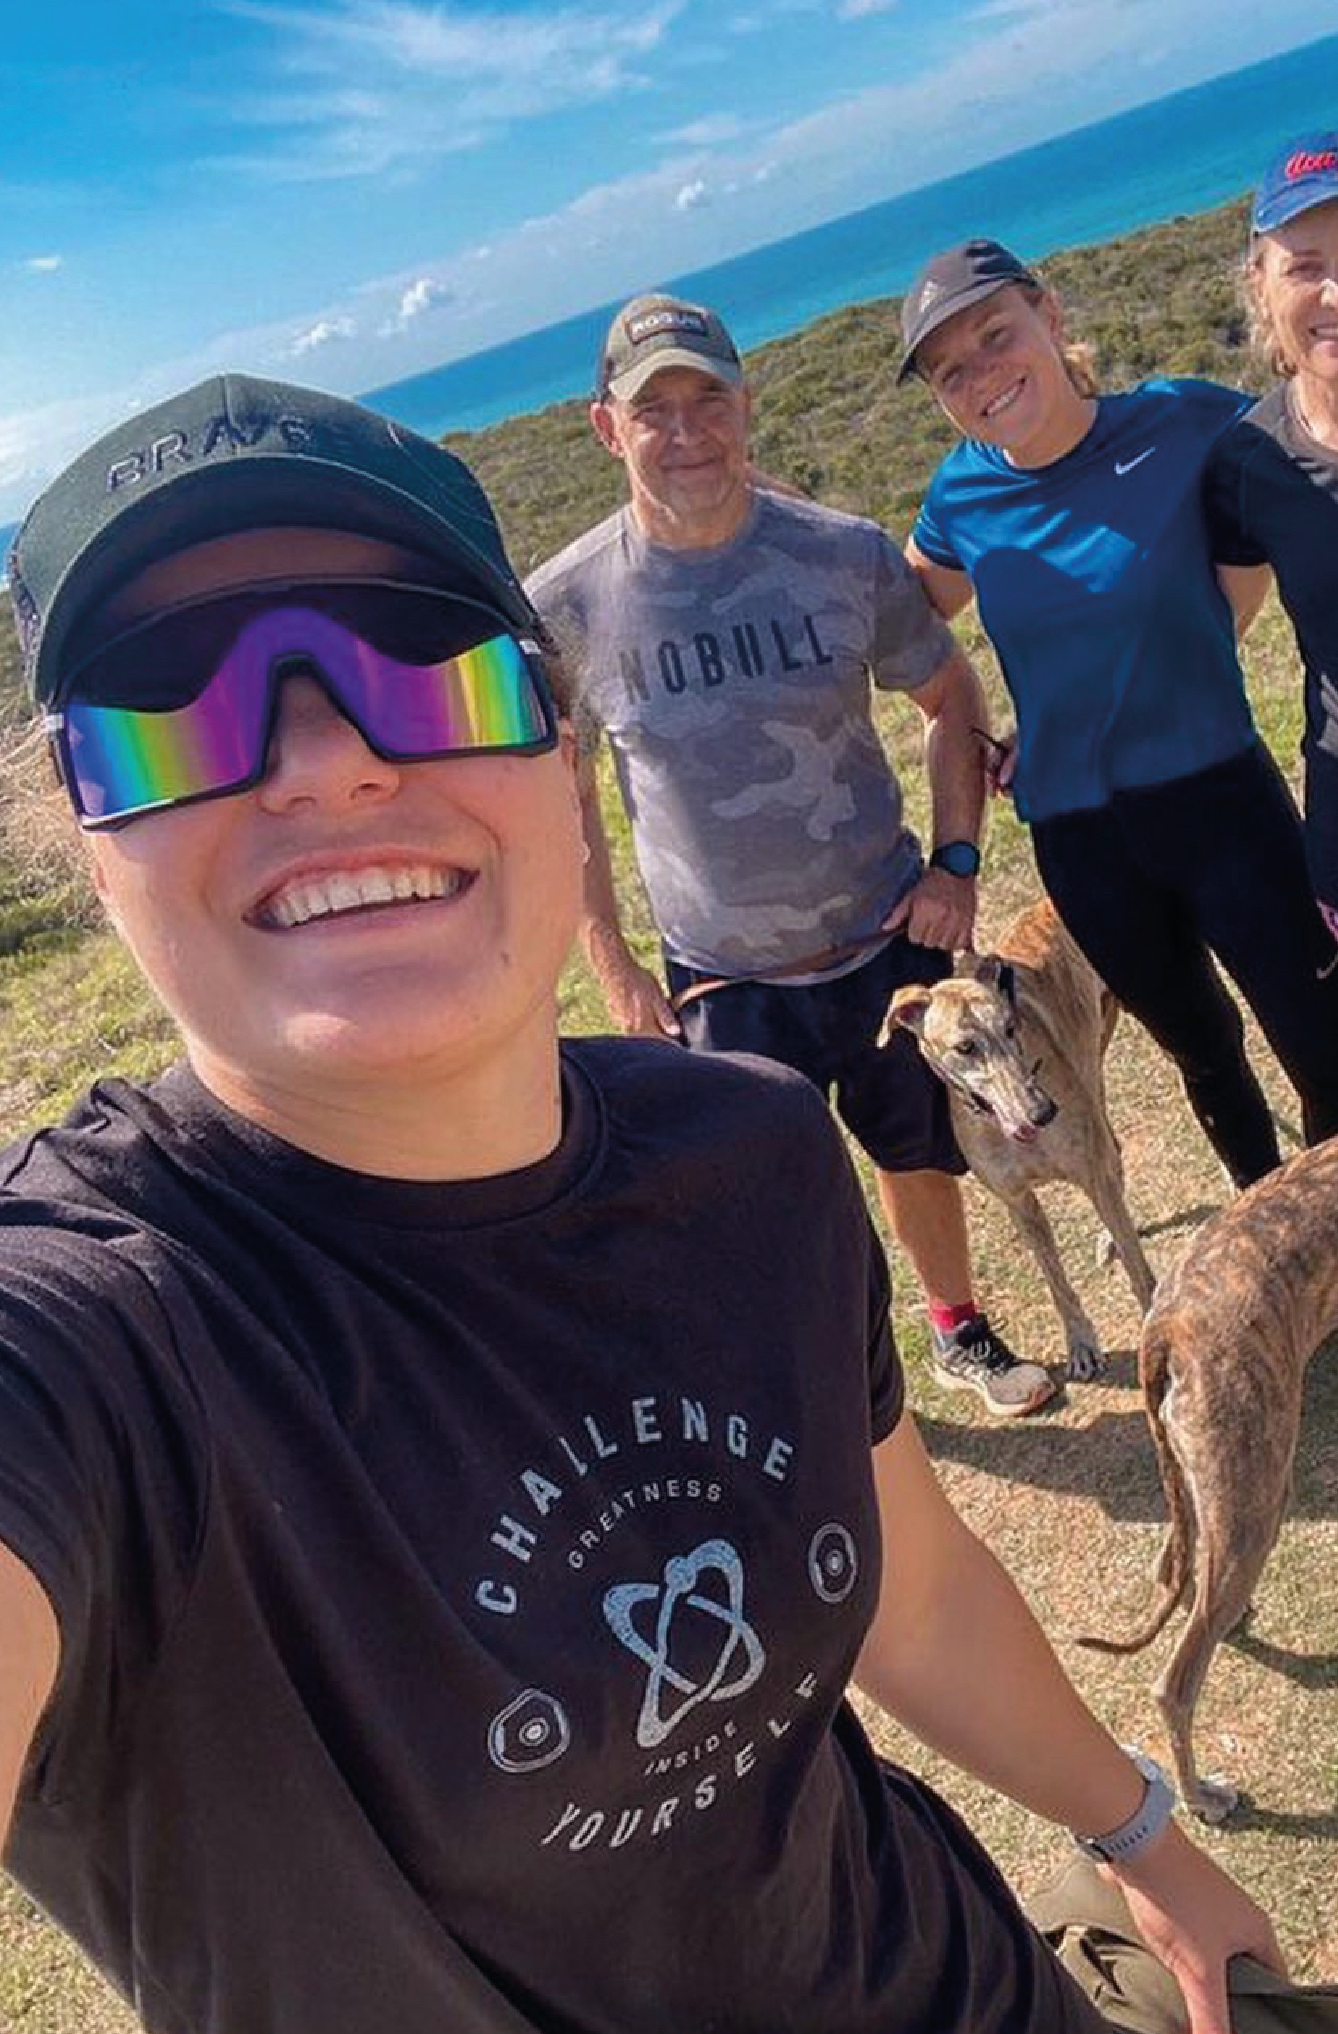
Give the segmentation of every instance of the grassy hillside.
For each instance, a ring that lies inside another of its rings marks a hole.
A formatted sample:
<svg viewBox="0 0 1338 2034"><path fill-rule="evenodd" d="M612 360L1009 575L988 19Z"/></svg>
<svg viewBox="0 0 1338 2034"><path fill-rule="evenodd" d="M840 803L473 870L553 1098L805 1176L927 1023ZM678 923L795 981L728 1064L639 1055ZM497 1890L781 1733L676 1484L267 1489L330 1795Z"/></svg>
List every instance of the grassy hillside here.
<svg viewBox="0 0 1338 2034"><path fill-rule="evenodd" d="M923 1430L956 1503L1018 1578L1089 1701L1120 1735L1159 1748L1148 1686L1168 1644L1128 1661L1098 1658L1072 1643L1093 1622L1114 1630L1137 1621L1160 1528L1161 1500L1139 1404L1135 1367L1137 1314L1119 1275L1094 1270L1095 1219L1075 1195L1047 1196L1064 1252L1113 1357L1108 1375L1022 1427L1001 1430L934 1388L914 1288L896 1266L897 1328ZM1259 1591L1254 1623L1218 1654L1200 1710L1199 1745L1204 1770L1225 1769L1244 1782L1250 1800L1208 1847L1275 1912L1297 1974L1338 1978L1338 1462L1329 1439L1338 1418L1338 1367L1329 1362L1313 1371L1291 1520ZM753 355L761 462L834 502L904 527L947 437L921 390L893 391L894 305L882 302L840 312ZM99 1071L144 1072L168 1055L171 1040L111 937L72 916L70 899L0 860L0 1134L48 1117ZM1230 271L1244 238L1243 208L1234 207L1059 259L1049 266L1114 384L1157 369L1251 380ZM1124 1144L1132 1207L1156 1269L1165 1269L1222 1194L1221 1179L1159 1054L1127 1023L1118 1031L1109 1066L1112 1113ZM590 438L580 403L454 440L496 496L518 563L536 562L614 503L619 473ZM125 2015L15 1892L0 1887L0 2034L125 2034ZM979 1285L1014 1343L1045 1362L1060 1360L1059 1328L996 1203L967 1182ZM1036 1885L1065 1857L1065 1839L916 1752L908 1754L964 1811L1024 1890ZM1287 628L1274 610L1250 638L1249 682L1262 727L1289 768L1296 758L1300 677ZM1007 809L992 813L980 937L986 943L1037 888L1026 836ZM925 810L915 715L902 702L882 701L882 731L906 780L913 820ZM599 1029L603 1013L587 975L574 964L564 987L564 1022L569 1030ZM624 829L614 841L630 922L651 952ZM1295 1135L1291 1098L1254 1040L1283 1127ZM0 706L15 699L11 645L0 629ZM909 1749L882 1731L893 1754Z"/></svg>

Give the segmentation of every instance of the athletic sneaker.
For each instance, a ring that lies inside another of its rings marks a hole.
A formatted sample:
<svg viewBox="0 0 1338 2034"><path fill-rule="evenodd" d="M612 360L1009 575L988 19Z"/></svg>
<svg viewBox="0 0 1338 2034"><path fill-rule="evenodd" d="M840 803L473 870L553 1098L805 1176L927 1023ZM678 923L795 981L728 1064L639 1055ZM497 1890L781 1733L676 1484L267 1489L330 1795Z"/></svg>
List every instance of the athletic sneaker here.
<svg viewBox="0 0 1338 2034"><path fill-rule="evenodd" d="M1004 1417L1027 1415L1048 1401L1059 1387L1050 1372L1037 1363L1018 1359L994 1330L983 1313L976 1313L953 1330L942 1330L931 1324L934 1370L940 1384L950 1390L973 1390L993 1413Z"/></svg>

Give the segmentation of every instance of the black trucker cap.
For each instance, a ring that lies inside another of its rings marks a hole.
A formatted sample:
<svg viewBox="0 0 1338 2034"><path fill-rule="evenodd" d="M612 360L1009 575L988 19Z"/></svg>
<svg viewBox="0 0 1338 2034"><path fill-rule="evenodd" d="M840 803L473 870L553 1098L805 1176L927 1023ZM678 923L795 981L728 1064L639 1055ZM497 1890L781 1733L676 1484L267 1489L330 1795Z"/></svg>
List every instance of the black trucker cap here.
<svg viewBox="0 0 1338 2034"><path fill-rule="evenodd" d="M535 615L508 561L492 507L470 470L449 451L355 402L311 389L237 374L212 377L116 425L67 467L35 502L17 534L10 559L10 583L29 685L38 704L52 705L60 691L63 656L73 631L89 610L142 569L195 543L264 524L340 529L410 546L448 561L468 591L513 626L531 632Z"/></svg>

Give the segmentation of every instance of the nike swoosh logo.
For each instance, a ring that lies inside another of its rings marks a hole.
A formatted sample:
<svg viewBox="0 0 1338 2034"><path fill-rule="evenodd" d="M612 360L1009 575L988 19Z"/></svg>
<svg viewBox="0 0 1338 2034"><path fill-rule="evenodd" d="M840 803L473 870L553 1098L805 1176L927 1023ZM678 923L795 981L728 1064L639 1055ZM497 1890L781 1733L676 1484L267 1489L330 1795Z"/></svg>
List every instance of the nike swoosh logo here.
<svg viewBox="0 0 1338 2034"><path fill-rule="evenodd" d="M1131 460L1125 461L1116 460L1114 467L1116 477L1123 477L1141 464L1155 452L1156 446L1148 448Z"/></svg>

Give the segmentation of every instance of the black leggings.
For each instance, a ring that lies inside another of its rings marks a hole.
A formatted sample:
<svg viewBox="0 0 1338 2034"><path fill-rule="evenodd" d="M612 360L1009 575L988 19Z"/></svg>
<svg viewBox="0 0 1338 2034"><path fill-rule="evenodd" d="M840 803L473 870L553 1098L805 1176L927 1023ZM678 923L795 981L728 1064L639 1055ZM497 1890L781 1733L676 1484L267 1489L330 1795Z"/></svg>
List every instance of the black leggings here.
<svg viewBox="0 0 1338 2034"><path fill-rule="evenodd" d="M1235 1183L1244 1185L1276 1166L1280 1154L1268 1104L1244 1053L1242 1021L1212 962L1215 954L1237 985L1299 1094L1307 1143L1338 1133L1338 972L1321 979L1333 952L1314 904L1297 810L1269 753L1260 745L1224 764L1154 788L1116 792L1107 806L1037 822L1032 832L1041 879L1074 939L1116 996L1176 1061L1193 1111Z"/></svg>

